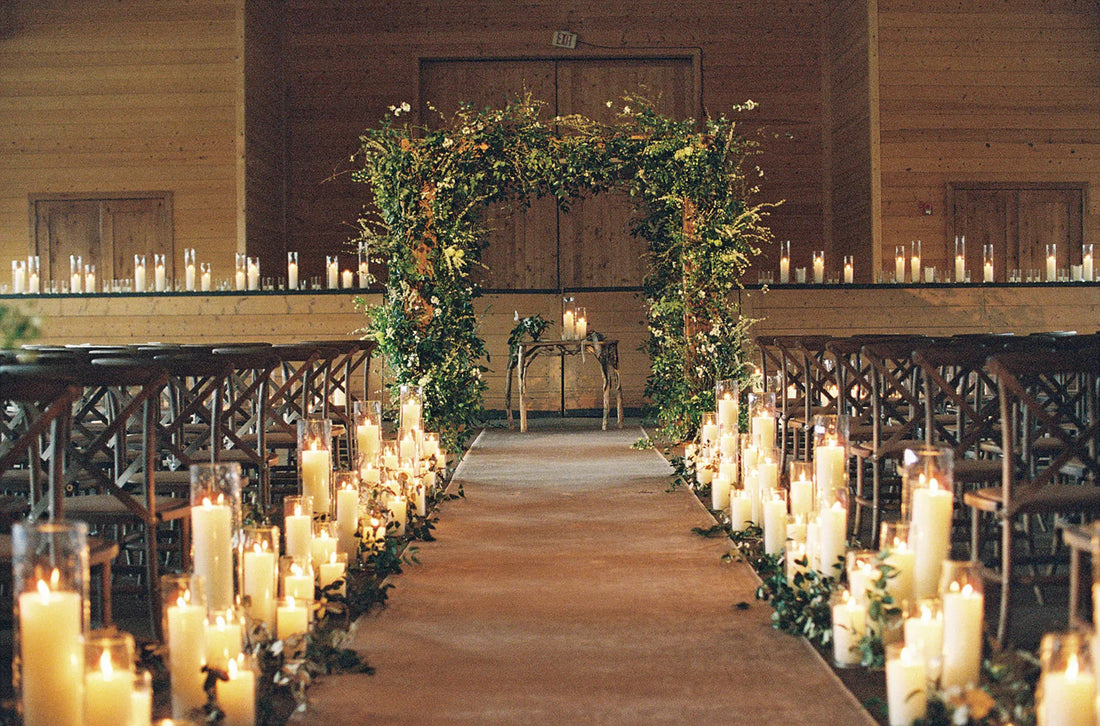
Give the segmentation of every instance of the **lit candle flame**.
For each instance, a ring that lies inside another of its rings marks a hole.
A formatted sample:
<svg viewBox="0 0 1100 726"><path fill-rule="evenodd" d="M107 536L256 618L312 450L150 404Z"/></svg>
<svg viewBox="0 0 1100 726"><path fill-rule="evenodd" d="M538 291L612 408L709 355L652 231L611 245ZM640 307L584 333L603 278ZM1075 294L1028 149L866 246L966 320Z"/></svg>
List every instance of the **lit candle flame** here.
<svg viewBox="0 0 1100 726"><path fill-rule="evenodd" d="M1066 678L1072 679L1077 677L1079 669L1078 661L1076 653L1071 653L1068 658L1066 670Z"/></svg>
<svg viewBox="0 0 1100 726"><path fill-rule="evenodd" d="M53 568L51 572L50 579L50 590L57 590L60 582L60 573L58 568Z"/></svg>
<svg viewBox="0 0 1100 726"><path fill-rule="evenodd" d="M99 664L100 670L103 676L104 680L110 680L113 676L113 666L111 661L110 654L107 650L101 653Z"/></svg>
<svg viewBox="0 0 1100 726"><path fill-rule="evenodd" d="M237 676L238 672L237 663L237 659L229 659L227 666L227 673L229 680L234 680Z"/></svg>

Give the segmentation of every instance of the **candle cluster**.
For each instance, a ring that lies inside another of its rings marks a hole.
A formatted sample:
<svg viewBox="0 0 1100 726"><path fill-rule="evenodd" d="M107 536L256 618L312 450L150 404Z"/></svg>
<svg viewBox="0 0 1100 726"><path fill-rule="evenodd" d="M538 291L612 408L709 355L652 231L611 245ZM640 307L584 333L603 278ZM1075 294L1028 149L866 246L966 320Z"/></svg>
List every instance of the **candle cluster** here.
<svg viewBox="0 0 1100 726"><path fill-rule="evenodd" d="M812 281L813 284L853 284L855 273L854 255L844 255L838 272L828 272L826 262L826 255L824 250L817 250L812 253L810 272L809 278L807 267L795 267L793 281L791 273L791 264L790 241L786 240L781 243L780 250L778 283L786 285L794 282L798 284L805 284ZM772 282L770 271L761 277L761 282Z"/></svg>
<svg viewBox="0 0 1100 726"><path fill-rule="evenodd" d="M562 320L562 340L584 340L588 334L587 308L575 305L574 297L568 296L563 299Z"/></svg>

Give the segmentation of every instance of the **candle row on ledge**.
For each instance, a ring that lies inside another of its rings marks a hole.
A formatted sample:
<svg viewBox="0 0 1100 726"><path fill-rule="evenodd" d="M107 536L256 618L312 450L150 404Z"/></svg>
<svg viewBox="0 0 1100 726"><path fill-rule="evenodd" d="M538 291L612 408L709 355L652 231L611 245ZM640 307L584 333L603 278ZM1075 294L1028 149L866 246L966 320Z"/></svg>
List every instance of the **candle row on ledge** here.
<svg viewBox="0 0 1100 726"><path fill-rule="evenodd" d="M953 275L923 263L921 240L914 240L908 245L896 245L893 269L876 273L875 283L917 284L924 283L948 283L967 284L974 281L967 265L965 237L955 238ZM1007 281L1011 283L1029 282L1090 282L1096 280L1092 243L1082 244L1081 262L1067 268L1058 266L1057 244L1047 244L1043 269L1022 270L1012 269L1007 271ZM781 243L778 284L834 284L839 283L850 284L854 282L854 260L852 255L844 256L840 273L829 272L827 277L824 251L814 251L809 274L806 267L795 267L792 280L791 271L790 242ZM983 247L981 283L996 282L995 273L994 246L986 243ZM775 282L770 271L761 274L760 283L765 284Z"/></svg>
<svg viewBox="0 0 1100 726"><path fill-rule="evenodd" d="M211 262L196 263L196 250L188 247L184 252L184 274L182 280L171 279L165 254L154 254L150 268L147 255L134 255L134 276L130 279L99 280L96 264L85 264L79 255L70 255L70 276L63 280L47 280L42 277L40 256L12 261L11 286L0 291L15 294L65 294L173 292L249 291L284 289L366 289L371 281L365 248L360 252L357 270L340 269L338 256L326 256L325 277L316 277L304 288L299 275L298 252L289 252L285 279L262 278L259 258L236 252L233 278L215 281Z"/></svg>

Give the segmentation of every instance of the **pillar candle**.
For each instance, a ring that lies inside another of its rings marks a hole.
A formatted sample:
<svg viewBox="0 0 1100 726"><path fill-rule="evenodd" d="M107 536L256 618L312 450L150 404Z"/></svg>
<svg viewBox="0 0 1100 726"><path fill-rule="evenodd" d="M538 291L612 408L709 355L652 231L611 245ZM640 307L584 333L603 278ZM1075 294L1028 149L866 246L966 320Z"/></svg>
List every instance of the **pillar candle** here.
<svg viewBox="0 0 1100 726"><path fill-rule="evenodd" d="M245 291L247 284L246 271L242 268L235 269L234 284L234 289L237 291Z"/></svg>
<svg viewBox="0 0 1100 726"><path fill-rule="evenodd" d="M277 608L277 616L276 637L281 640L297 635L308 633L308 609L292 597L287 597L284 602L280 603Z"/></svg>
<svg viewBox="0 0 1100 726"><path fill-rule="evenodd" d="M413 493L416 505L416 510L419 517L427 517L427 488L422 478L417 477L412 480L416 482L413 487Z"/></svg>
<svg viewBox="0 0 1100 726"><path fill-rule="evenodd" d="M12 281L13 293L18 294L24 293L26 289L26 267L19 261L13 261L12 274Z"/></svg>
<svg viewBox="0 0 1100 726"><path fill-rule="evenodd" d="M284 525L285 535L285 551L287 555L299 561L305 561L312 555L312 524L310 515L302 513L301 506L296 506L294 515L288 515L285 519Z"/></svg>
<svg viewBox="0 0 1100 726"><path fill-rule="evenodd" d="M744 493L748 503L749 510L748 521L754 524L762 524L762 513L758 510L762 508L757 504L760 500L759 473L755 467L746 472L744 480Z"/></svg>
<svg viewBox="0 0 1100 726"><path fill-rule="evenodd" d="M788 284L790 281L790 259L786 256L780 257L780 275L779 280L781 284Z"/></svg>
<svg viewBox="0 0 1100 726"><path fill-rule="evenodd" d="M401 424L404 429L416 429L420 428L422 411L420 402L412 399L405 402L402 406L402 411Z"/></svg>
<svg viewBox="0 0 1100 726"><path fill-rule="evenodd" d="M807 516L811 514L814 508L814 491L813 482L801 475L800 478L790 482L790 506L791 514L796 515L803 515Z"/></svg>
<svg viewBox="0 0 1100 726"><path fill-rule="evenodd" d="M751 502L749 498L743 490L736 490L731 493L730 500L730 513L731 529L736 532L743 531L748 525L751 520Z"/></svg>
<svg viewBox="0 0 1100 726"><path fill-rule="evenodd" d="M1083 277L1085 281L1094 281L1094 266L1093 255L1091 249L1091 245L1088 245L1089 249L1087 249L1083 252L1082 265Z"/></svg>
<svg viewBox="0 0 1100 726"><path fill-rule="evenodd" d="M724 510L729 507L731 483L727 475L725 475L720 471L718 475L713 477L711 485L712 505L712 510Z"/></svg>
<svg viewBox="0 0 1100 726"><path fill-rule="evenodd" d="M70 279L70 292L74 294L79 294L82 289L82 275L80 271L75 270L71 272Z"/></svg>
<svg viewBox="0 0 1100 726"><path fill-rule="evenodd" d="M769 451L774 448L776 435L776 418L770 415L758 415L752 417L751 426L751 432L755 445L765 451Z"/></svg>
<svg viewBox="0 0 1100 726"><path fill-rule="evenodd" d="M346 569L346 563L338 560L334 552L330 557L329 561L322 563L319 568L319 585L322 590L332 584L345 577ZM346 593L346 583L342 583L338 590L338 594L343 595Z"/></svg>
<svg viewBox="0 0 1100 726"><path fill-rule="evenodd" d="M283 593L285 597L293 598L298 601L310 601L314 598L315 590L315 580L312 568L306 568L294 562L290 567L289 571L284 575L283 584Z"/></svg>
<svg viewBox="0 0 1100 726"><path fill-rule="evenodd" d="M587 337L587 319L583 316L577 316L574 325L574 333L575 339L582 340Z"/></svg>
<svg viewBox="0 0 1100 726"><path fill-rule="evenodd" d="M213 622L207 620L204 628L205 650L205 659L208 666L224 670L228 665L229 661L235 658L241 653L243 636L241 622L229 611L228 615L216 615Z"/></svg>
<svg viewBox="0 0 1100 726"><path fill-rule="evenodd" d="M925 717L927 705L927 684L925 664L919 654L909 647L901 647L896 656L887 659L885 669L888 710L890 726L910 726L914 721Z"/></svg>
<svg viewBox="0 0 1100 726"><path fill-rule="evenodd" d="M563 313L563 339L568 340L575 339L575 328L574 313L572 309L566 309Z"/></svg>
<svg viewBox="0 0 1100 726"><path fill-rule="evenodd" d="M201 276L201 291L207 292L212 290L212 275L210 269L203 269Z"/></svg>
<svg viewBox="0 0 1100 726"><path fill-rule="evenodd" d="M846 459L844 447L838 444L825 444L814 447L814 466L816 486L819 492L827 492L834 491L843 487L845 482L846 466Z"/></svg>
<svg viewBox="0 0 1100 726"><path fill-rule="evenodd" d="M850 259L845 261L843 271L843 279L845 284L852 284L854 281L854 270L853 263Z"/></svg>
<svg viewBox="0 0 1100 726"><path fill-rule="evenodd" d="M910 259L910 281L915 284L920 282L921 278L921 257L917 254L913 254Z"/></svg>
<svg viewBox="0 0 1100 726"><path fill-rule="evenodd" d="M361 288L367 288L369 285L369 264L365 259L359 262L358 273L358 286Z"/></svg>
<svg viewBox="0 0 1100 726"><path fill-rule="evenodd" d="M988 283L992 283L994 280L994 273L993 264L990 260L983 263L983 282Z"/></svg>
<svg viewBox="0 0 1100 726"><path fill-rule="evenodd" d="M264 623L269 629L274 628L275 602L276 594L275 590L277 566L277 553L256 543L251 550L245 550L242 554L242 580L241 595L249 599L248 614L255 621Z"/></svg>
<svg viewBox="0 0 1100 726"><path fill-rule="evenodd" d="M135 266L135 271L134 275L135 283L134 287L136 292L144 292L146 289L146 272L144 264L139 264Z"/></svg>
<svg viewBox="0 0 1100 726"><path fill-rule="evenodd" d="M393 533L397 536L404 536L407 522L407 499L402 495L390 495L387 503L388 517L388 521L392 523L396 523Z"/></svg>
<svg viewBox="0 0 1100 726"><path fill-rule="evenodd" d="M1040 723L1049 726L1095 726L1096 682L1091 672L1080 668L1076 653L1070 653L1065 671L1047 671L1043 673L1040 684L1042 694L1037 703L1037 715Z"/></svg>
<svg viewBox="0 0 1100 726"><path fill-rule="evenodd" d="M249 259L247 265L247 282L248 290L253 291L259 290L260 276L260 272L258 259Z"/></svg>
<svg viewBox="0 0 1100 726"><path fill-rule="evenodd" d="M349 269L344 269L341 274L341 287L344 289L351 289L354 285L354 280L352 271Z"/></svg>
<svg viewBox="0 0 1100 726"><path fill-rule="evenodd" d="M328 448L312 448L302 450L299 454L301 460L302 490L302 495L312 497L314 512L320 515L330 514L331 504L330 482L331 466L331 454Z"/></svg>
<svg viewBox="0 0 1100 726"><path fill-rule="evenodd" d="M865 609L846 591L842 591L841 599L832 608L832 618L834 653L834 662L839 666L851 666L858 665L861 661L861 656L858 645L865 627L866 615Z"/></svg>
<svg viewBox="0 0 1100 726"><path fill-rule="evenodd" d="M339 272L338 263L334 260L328 261L326 272L326 281L328 289L337 289L339 286Z"/></svg>
<svg viewBox="0 0 1100 726"><path fill-rule="evenodd" d="M154 288L156 292L164 292L166 289L166 270L164 264L160 262L155 264L154 271Z"/></svg>
<svg viewBox="0 0 1100 726"><path fill-rule="evenodd" d="M326 526L312 538L312 550L311 552L313 569L316 571L322 563L328 562L331 556L337 552L337 542L336 538L332 537Z"/></svg>
<svg viewBox="0 0 1100 726"><path fill-rule="evenodd" d="M227 666L228 681L218 680L216 686L216 698L220 709L224 715L223 726L254 726L256 722L256 687L255 673L245 665L243 659L234 658Z"/></svg>
<svg viewBox="0 0 1100 726"><path fill-rule="evenodd" d="M939 488L933 480L928 487L917 487L912 490L912 517L910 531L910 540L914 554L914 598L921 599L934 596L937 592L942 565L949 552L953 497L952 492Z"/></svg>
<svg viewBox="0 0 1100 726"><path fill-rule="evenodd" d="M232 510L230 505L222 502L215 503L206 498L200 506L192 507L191 514L193 572L204 577L207 585L207 605L212 610L225 610L234 606L232 523Z"/></svg>
<svg viewBox="0 0 1100 726"><path fill-rule="evenodd" d="M942 657L943 658L941 684L944 690L954 687L976 686L979 682L980 668L982 653L983 595L974 591L968 583L959 589L956 583L951 590L942 594L944 631Z"/></svg>
<svg viewBox="0 0 1100 726"><path fill-rule="evenodd" d="M98 667L90 670L84 676L84 726L128 726L133 711L132 693L134 686L134 675L132 670L115 670L112 665L110 653L104 651ZM56 700L62 700L71 694L55 694Z"/></svg>
<svg viewBox="0 0 1100 726"><path fill-rule="evenodd" d="M815 254L813 260L813 278L815 284L822 284L824 281L824 258L823 254Z"/></svg>
<svg viewBox="0 0 1100 726"><path fill-rule="evenodd" d="M296 290L299 287L298 264L292 261L288 263L288 289Z"/></svg>
<svg viewBox="0 0 1100 726"><path fill-rule="evenodd" d="M837 576L839 572L834 568L845 555L847 547L846 543L847 511L839 502L834 502L832 506L822 509L819 513L818 524L820 571L829 576Z"/></svg>
<svg viewBox="0 0 1100 726"><path fill-rule="evenodd" d="M186 717L192 710L203 707L207 700L203 685L206 676L202 671L205 655L205 630L206 612L204 607L186 602L180 598L175 605L167 606L166 615L168 630L169 664L171 683L173 716Z"/></svg>
<svg viewBox="0 0 1100 726"><path fill-rule="evenodd" d="M810 567L817 571L821 571L820 558L820 526L817 518L815 517L806 523L806 554Z"/></svg>
<svg viewBox="0 0 1100 726"><path fill-rule="evenodd" d="M955 262L955 282L960 283L965 282L965 258L961 255L956 255Z"/></svg>
<svg viewBox="0 0 1100 726"><path fill-rule="evenodd" d="M717 403L718 425L732 432L737 431L738 426L737 417L737 401L727 393L720 398Z"/></svg>
<svg viewBox="0 0 1100 726"><path fill-rule="evenodd" d="M381 480L381 473L378 467L372 464L368 464L361 467L359 472L362 483L368 487L373 489L377 488Z"/></svg>
<svg viewBox="0 0 1100 726"><path fill-rule="evenodd" d="M897 254L895 261L895 281L898 283L905 283L905 258L904 254Z"/></svg>
<svg viewBox="0 0 1100 726"><path fill-rule="evenodd" d="M152 726L153 698L153 691L149 671L141 671L135 679L131 693L131 719L128 726ZM121 726L119 723L114 726Z"/></svg>
<svg viewBox="0 0 1100 726"><path fill-rule="evenodd" d="M188 263L185 268L185 289L188 291L194 291L196 286L196 271L194 263Z"/></svg>
<svg viewBox="0 0 1100 726"><path fill-rule="evenodd" d="M805 542L788 542L785 554L785 561L786 574L788 582L793 585L795 578L798 574L804 574L808 571L806 567L799 563L807 558Z"/></svg>
<svg viewBox="0 0 1100 726"><path fill-rule="evenodd" d="M700 434L701 443L707 446L718 440L719 425L717 424L708 423L701 425Z"/></svg>
<svg viewBox="0 0 1100 726"><path fill-rule="evenodd" d="M774 555L782 554L787 538L787 507L785 498L773 496L769 493L763 503L764 535L764 548L765 554Z"/></svg>
<svg viewBox="0 0 1100 726"><path fill-rule="evenodd" d="M359 455L369 462L374 461L378 455L381 443L379 423L366 419L364 423L356 426L356 438Z"/></svg>
<svg viewBox="0 0 1100 726"><path fill-rule="evenodd" d="M52 591L44 581L39 580L36 592L25 592L19 595L21 693L24 726L82 726L84 677L83 605L80 593Z"/></svg>
<svg viewBox="0 0 1100 726"><path fill-rule="evenodd" d="M925 662L927 673L933 678L938 676L939 664L942 652L943 636L943 614L939 609L935 609L926 603L922 603L919 614L906 618L903 627L903 635L906 645L916 650Z"/></svg>
<svg viewBox="0 0 1100 726"><path fill-rule="evenodd" d="M895 569L895 573L887 581L886 590L897 605L915 600L914 578L915 568L915 554L906 541L896 541L892 543L882 543L888 553L884 560L885 564Z"/></svg>
<svg viewBox="0 0 1100 726"><path fill-rule="evenodd" d="M358 543L355 534L358 527L359 493L358 488L342 488L337 491L336 514L337 542L337 551L353 557L357 555Z"/></svg>
<svg viewBox="0 0 1100 726"><path fill-rule="evenodd" d="M734 433L723 433L719 439L719 453L724 459L735 460L737 454L738 436ZM736 474L730 479L736 482Z"/></svg>
<svg viewBox="0 0 1100 726"><path fill-rule="evenodd" d="M1046 258L1045 273L1045 280L1048 282L1053 282L1057 280L1056 259L1055 254L1048 254Z"/></svg>

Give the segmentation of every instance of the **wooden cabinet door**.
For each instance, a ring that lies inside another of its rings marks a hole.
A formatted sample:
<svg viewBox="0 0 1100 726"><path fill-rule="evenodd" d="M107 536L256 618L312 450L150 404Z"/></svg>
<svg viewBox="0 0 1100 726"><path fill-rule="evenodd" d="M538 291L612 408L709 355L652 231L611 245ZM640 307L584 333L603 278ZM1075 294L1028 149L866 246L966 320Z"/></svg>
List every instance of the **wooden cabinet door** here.
<svg viewBox="0 0 1100 726"><path fill-rule="evenodd" d="M100 261L100 202L92 200L39 200L34 203L34 224L35 252L40 259L42 277L44 281L53 280L57 281L68 280L70 273L70 255L81 255L83 264L96 264L99 271L103 267Z"/></svg>
<svg viewBox="0 0 1100 726"><path fill-rule="evenodd" d="M103 240L104 254L112 260L113 279L125 279L134 277L134 255L145 255L149 270L153 264L153 255L159 253L166 255L168 277L174 278L170 231L170 218L163 199L121 199L104 201Z"/></svg>

